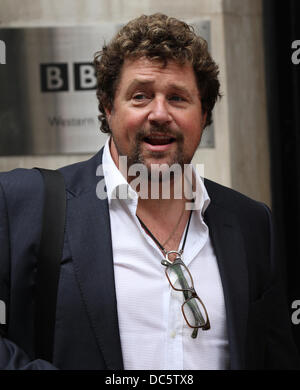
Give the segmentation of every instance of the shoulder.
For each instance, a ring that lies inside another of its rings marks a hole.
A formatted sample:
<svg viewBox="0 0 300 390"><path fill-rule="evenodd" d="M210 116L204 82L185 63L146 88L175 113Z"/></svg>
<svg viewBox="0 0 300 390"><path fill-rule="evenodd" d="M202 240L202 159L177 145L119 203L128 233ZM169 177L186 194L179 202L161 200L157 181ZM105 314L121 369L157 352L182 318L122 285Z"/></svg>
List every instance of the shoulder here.
<svg viewBox="0 0 300 390"><path fill-rule="evenodd" d="M273 219L269 207L265 204L255 200L235 190L226 187L209 180L205 179L204 183L211 201L205 212L205 219L211 227L214 227L216 222L218 223L222 222L222 226L227 226L235 227L242 235L244 239L244 243L247 253L254 253L254 257L260 259L257 253L263 253L274 261L273 257L274 253L274 236L275 232ZM253 260L254 265L257 260Z"/></svg>
<svg viewBox="0 0 300 390"><path fill-rule="evenodd" d="M9 199L13 200L30 198L32 199L36 199L41 197L43 193L43 180L40 172L36 169L30 169L18 168L7 172L0 172L0 192L6 196ZM97 179L96 172L98 167L102 160L102 149L98 153L88 160L62 167L58 169L64 177L67 192L76 194L87 191L95 184Z"/></svg>
<svg viewBox="0 0 300 390"><path fill-rule="evenodd" d="M74 164L63 167L59 169L63 176L65 181L67 191L71 194L78 196L83 193L88 192L95 189L97 184L97 180L100 180L97 176L97 170L99 166L102 162L102 158L103 148L99 152L86 161L82 161Z"/></svg>
<svg viewBox="0 0 300 390"><path fill-rule="evenodd" d="M271 212L268 206L262 202L253 199L237 191L205 178L204 183L207 191L212 203L217 207L224 209L238 216L243 218L260 217L264 219L270 219L271 215Z"/></svg>
<svg viewBox="0 0 300 390"><path fill-rule="evenodd" d="M30 169L19 168L6 172L0 172L0 189L2 193L4 193L7 198L11 200L16 200L17 198L21 198L25 199L30 195L34 194L38 195L42 190L42 178L39 172L35 169Z"/></svg>

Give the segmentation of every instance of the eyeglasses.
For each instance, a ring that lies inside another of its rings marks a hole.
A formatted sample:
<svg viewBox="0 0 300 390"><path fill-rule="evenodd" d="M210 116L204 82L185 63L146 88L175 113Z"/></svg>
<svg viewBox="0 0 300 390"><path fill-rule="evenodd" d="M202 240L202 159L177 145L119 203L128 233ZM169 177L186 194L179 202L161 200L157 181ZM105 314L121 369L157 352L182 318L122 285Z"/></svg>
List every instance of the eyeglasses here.
<svg viewBox="0 0 300 390"><path fill-rule="evenodd" d="M196 338L198 333L198 329L206 330L210 329L210 323L206 308L194 289L194 283L190 272L184 263L181 258L181 252L174 251L166 252L165 259L162 260L162 264L166 267L165 272L168 280L172 288L177 291L182 291L185 299L181 307L184 318L188 326L194 329L191 337ZM168 256L175 253L176 257L175 260L171 261Z"/></svg>

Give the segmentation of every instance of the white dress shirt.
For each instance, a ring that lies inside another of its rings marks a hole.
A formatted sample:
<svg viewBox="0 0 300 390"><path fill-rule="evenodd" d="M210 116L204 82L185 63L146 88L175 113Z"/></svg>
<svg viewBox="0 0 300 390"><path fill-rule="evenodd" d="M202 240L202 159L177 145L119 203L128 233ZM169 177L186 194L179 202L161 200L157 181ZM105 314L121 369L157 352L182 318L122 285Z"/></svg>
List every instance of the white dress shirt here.
<svg viewBox="0 0 300 390"><path fill-rule="evenodd" d="M181 307L183 294L172 289L165 275L165 268L161 263L162 255L158 247L142 228L136 216L138 195L129 185L113 161L110 152L108 139L104 147L103 160L103 169L109 205L118 316L124 368L135 370L190 370L229 369L229 351L223 290L216 258L209 236L208 228L203 219L203 214L210 201L202 179L194 169L201 193L196 195L202 208L193 212L182 259L192 274L196 291L206 307L212 329L205 331L199 329L197 339L191 337L192 331L183 318ZM119 199L116 195L116 189L122 187L128 189L129 199Z"/></svg>

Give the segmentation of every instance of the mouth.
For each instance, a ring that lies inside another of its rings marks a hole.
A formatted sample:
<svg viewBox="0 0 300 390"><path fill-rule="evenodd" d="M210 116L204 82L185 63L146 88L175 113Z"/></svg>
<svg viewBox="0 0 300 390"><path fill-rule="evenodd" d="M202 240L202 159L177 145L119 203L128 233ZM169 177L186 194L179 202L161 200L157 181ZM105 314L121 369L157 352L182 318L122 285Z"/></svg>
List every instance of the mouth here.
<svg viewBox="0 0 300 390"><path fill-rule="evenodd" d="M171 136L155 134L156 135L151 135L143 138L143 142L145 143L147 148L152 151L166 151L172 144L176 142L176 138Z"/></svg>
<svg viewBox="0 0 300 390"><path fill-rule="evenodd" d="M166 145L175 142L175 138L171 136L161 135L151 135L148 137L146 137L142 140L145 142L149 144L154 146L159 145Z"/></svg>

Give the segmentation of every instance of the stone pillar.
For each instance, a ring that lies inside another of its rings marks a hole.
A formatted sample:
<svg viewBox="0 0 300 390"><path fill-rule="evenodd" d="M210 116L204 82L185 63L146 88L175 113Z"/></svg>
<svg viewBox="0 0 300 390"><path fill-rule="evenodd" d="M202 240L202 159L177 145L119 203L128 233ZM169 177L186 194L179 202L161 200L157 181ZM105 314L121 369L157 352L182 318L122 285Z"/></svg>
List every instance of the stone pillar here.
<svg viewBox="0 0 300 390"><path fill-rule="evenodd" d="M270 205L271 201L270 180L270 164L265 85L262 19L262 0L224 0L223 5L226 87L226 101L228 113L228 119L230 146L231 186L236 189L254 198L265 202Z"/></svg>
<svg viewBox="0 0 300 390"><path fill-rule="evenodd" d="M216 107L214 113L215 149L198 149L193 162L205 164L205 176L220 183L233 188L247 195L270 204L269 154L267 132L263 56L262 23L262 0L150 0L50 0L0 0L0 27L23 27L81 25L93 25L106 21L125 23L129 20L142 14L161 12L191 22L200 18L211 20L211 39L212 55L220 67L220 78L223 97ZM85 155L60 155L58 156L40 156L0 157L0 171L12 169L16 167L28 167L39 166L55 168L90 157Z"/></svg>

